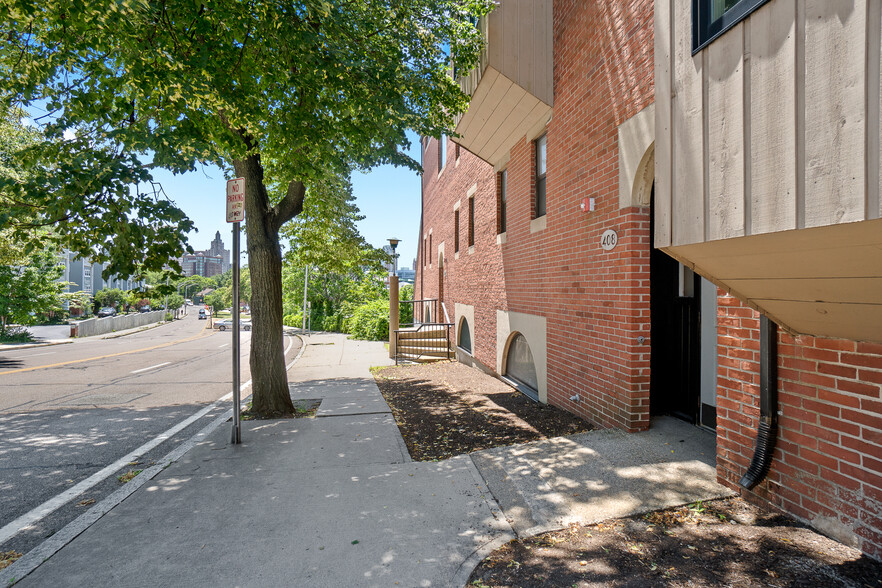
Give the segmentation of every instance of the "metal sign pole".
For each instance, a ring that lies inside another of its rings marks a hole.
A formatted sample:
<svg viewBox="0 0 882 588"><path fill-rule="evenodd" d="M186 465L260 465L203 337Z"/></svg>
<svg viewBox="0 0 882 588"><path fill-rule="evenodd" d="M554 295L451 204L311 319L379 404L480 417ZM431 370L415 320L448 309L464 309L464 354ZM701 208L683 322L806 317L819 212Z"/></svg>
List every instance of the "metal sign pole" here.
<svg viewBox="0 0 882 588"><path fill-rule="evenodd" d="M239 223L233 223L233 276L232 292L233 304L233 425L231 443L236 444L241 443L240 413L241 402L240 397L240 325L239 298L240 270L239 265L240 245L239 241L240 233Z"/></svg>
<svg viewBox="0 0 882 588"><path fill-rule="evenodd" d="M232 266L233 280L232 286L233 342L232 348L233 354L233 425L231 437L231 444L241 444L240 411L241 407L240 390L240 320L239 295L240 277L240 229L239 224L244 218L244 178L235 178L227 182L227 222L233 223L233 241L232 250L233 262Z"/></svg>

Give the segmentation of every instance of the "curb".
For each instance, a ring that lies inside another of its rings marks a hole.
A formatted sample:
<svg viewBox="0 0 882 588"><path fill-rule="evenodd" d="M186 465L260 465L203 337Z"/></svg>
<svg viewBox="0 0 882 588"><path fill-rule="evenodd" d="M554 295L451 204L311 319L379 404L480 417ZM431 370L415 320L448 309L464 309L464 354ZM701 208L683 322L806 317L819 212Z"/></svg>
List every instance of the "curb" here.
<svg viewBox="0 0 882 588"><path fill-rule="evenodd" d="M71 339L69 340L57 340L38 343L32 343L16 345L14 344L4 344L0 345L0 351L11 351L59 345L70 344L75 341Z"/></svg>

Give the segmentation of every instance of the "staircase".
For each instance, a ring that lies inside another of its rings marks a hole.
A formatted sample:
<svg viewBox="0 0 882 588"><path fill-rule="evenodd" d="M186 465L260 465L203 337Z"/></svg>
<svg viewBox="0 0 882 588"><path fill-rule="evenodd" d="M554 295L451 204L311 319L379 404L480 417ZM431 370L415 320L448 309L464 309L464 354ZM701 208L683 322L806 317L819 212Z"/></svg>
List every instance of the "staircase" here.
<svg viewBox="0 0 882 588"><path fill-rule="evenodd" d="M423 363L452 359L454 355L450 340L451 324L435 323L424 323L419 325L404 328L395 331L396 365L400 362Z"/></svg>

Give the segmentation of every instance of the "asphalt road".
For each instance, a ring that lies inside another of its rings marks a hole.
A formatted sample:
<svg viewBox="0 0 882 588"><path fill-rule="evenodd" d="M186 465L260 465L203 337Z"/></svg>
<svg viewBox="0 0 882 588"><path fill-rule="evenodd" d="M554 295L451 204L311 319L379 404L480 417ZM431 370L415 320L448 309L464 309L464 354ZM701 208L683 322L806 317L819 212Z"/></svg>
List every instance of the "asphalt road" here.
<svg viewBox="0 0 882 588"><path fill-rule="evenodd" d="M26 552L123 484L116 477L129 471L144 469L196 433L232 406L229 400L219 404L162 441L158 437L232 392L232 333L213 331L192 312L184 319L118 338L83 338L68 344L0 352L0 550ZM241 383L251 380L248 359L251 332L241 331ZM97 477L102 480L69 501L59 496L87 480L91 484ZM121 458L152 441L154 446L140 456L101 473ZM286 361L290 363L299 350L299 339L286 337ZM22 531L17 528L22 517L35 518ZM41 507L52 512L36 514ZM251 389L245 389L241 396L248 397Z"/></svg>

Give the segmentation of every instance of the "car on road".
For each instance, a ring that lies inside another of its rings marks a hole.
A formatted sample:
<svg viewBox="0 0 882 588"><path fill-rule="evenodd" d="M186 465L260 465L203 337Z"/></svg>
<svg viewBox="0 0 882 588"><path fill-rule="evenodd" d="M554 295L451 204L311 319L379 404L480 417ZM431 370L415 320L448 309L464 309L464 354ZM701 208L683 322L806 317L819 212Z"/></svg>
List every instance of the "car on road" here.
<svg viewBox="0 0 882 588"><path fill-rule="evenodd" d="M112 307L102 307L97 314L99 318L115 316L117 313L116 309Z"/></svg>
<svg viewBox="0 0 882 588"><path fill-rule="evenodd" d="M207 318L207 313L205 309L203 308L204 309L199 309L198 317L200 321Z"/></svg>
<svg viewBox="0 0 882 588"><path fill-rule="evenodd" d="M216 329L220 331L231 330L233 329L233 319L221 319L223 320L216 321L213 326ZM240 330L251 331L251 322L247 320L240 320Z"/></svg>
<svg viewBox="0 0 882 588"><path fill-rule="evenodd" d="M148 305L144 305L146 306L142 306L139 310L139 312L144 313L150 312L151 311L151 307Z"/></svg>

